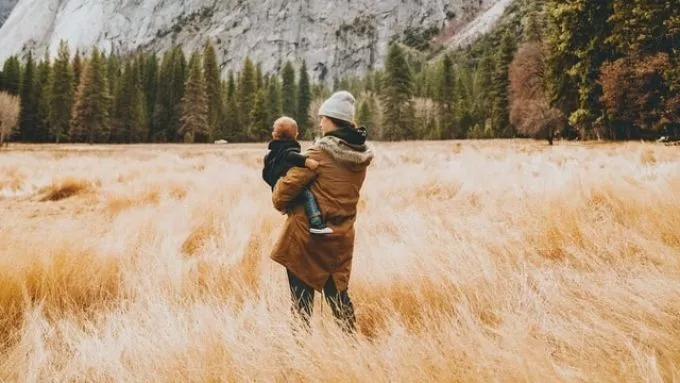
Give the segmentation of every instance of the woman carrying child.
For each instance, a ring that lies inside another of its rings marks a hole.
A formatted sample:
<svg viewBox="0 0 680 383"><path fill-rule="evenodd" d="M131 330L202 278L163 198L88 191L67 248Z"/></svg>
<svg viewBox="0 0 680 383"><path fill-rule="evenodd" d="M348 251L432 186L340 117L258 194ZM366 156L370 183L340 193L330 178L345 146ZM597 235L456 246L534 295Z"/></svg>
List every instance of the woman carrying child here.
<svg viewBox="0 0 680 383"><path fill-rule="evenodd" d="M349 92L341 91L335 93L323 103L319 110L321 130L323 134L305 153L306 157L319 163L315 170L304 167L293 167L273 186L272 201L277 210L288 213L284 228L271 253L271 258L286 268L295 311L308 325L311 316L315 291L323 292L335 316L341 323L344 331L355 332L355 321L354 308L348 293L348 287L352 265L355 235L355 222L360 191L366 176L366 170L373 158L373 152L366 144L366 130L355 126L355 99ZM333 232L324 236L310 235L306 213L303 204L288 204L295 201L306 187L316 198L325 223Z"/></svg>

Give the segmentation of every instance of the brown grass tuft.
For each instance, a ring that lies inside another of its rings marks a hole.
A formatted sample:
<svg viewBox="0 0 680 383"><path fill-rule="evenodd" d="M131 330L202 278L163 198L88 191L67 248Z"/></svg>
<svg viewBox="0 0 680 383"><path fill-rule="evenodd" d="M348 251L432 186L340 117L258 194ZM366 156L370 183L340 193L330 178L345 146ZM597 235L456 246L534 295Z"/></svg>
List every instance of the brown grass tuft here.
<svg viewBox="0 0 680 383"><path fill-rule="evenodd" d="M18 191L22 186L26 178L26 176L20 171L19 167L12 167L4 166L0 168L0 191L4 189L9 189L9 191L14 192Z"/></svg>
<svg viewBox="0 0 680 383"><path fill-rule="evenodd" d="M5 259L0 268L0 308L3 314L0 320L0 332L6 335L20 326L25 309L41 304L44 311L50 318L57 320L67 315L83 316L95 308L103 309L118 295L120 284L120 262L115 257L98 254L93 250L63 240L56 243L44 243L39 249L27 244L23 245L22 260L10 262Z"/></svg>
<svg viewBox="0 0 680 383"><path fill-rule="evenodd" d="M53 180L51 185L41 189L38 193L43 195L39 198L41 202L52 201L57 201L72 197L73 196L85 194L94 191L94 185L90 181L73 177L66 177L54 180Z"/></svg>
<svg viewBox="0 0 680 383"><path fill-rule="evenodd" d="M187 256L192 256L198 253L207 244L210 239L215 237L217 233L214 226L204 223L196 226L186 238L182 244L181 249L183 254Z"/></svg>
<svg viewBox="0 0 680 383"><path fill-rule="evenodd" d="M642 151L640 158L640 162L645 165L649 165L657 163L657 159L654 152L651 148L647 148Z"/></svg>
<svg viewBox="0 0 680 383"><path fill-rule="evenodd" d="M109 213L117 214L125 210L127 210L137 206L156 205L159 203L161 194L160 194L159 190L151 189L138 194L132 194L113 195L108 198L106 207Z"/></svg>

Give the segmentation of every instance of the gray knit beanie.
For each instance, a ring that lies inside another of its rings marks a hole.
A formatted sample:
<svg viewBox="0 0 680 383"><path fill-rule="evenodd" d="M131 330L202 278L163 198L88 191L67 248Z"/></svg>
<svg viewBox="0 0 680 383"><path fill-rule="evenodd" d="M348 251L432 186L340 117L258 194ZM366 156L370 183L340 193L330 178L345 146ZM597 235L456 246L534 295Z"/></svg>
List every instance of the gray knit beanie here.
<svg viewBox="0 0 680 383"><path fill-rule="evenodd" d="M331 95L321 106L318 113L321 116L331 117L350 122L354 122L355 114L355 104L356 100L352 94L346 91L338 91Z"/></svg>

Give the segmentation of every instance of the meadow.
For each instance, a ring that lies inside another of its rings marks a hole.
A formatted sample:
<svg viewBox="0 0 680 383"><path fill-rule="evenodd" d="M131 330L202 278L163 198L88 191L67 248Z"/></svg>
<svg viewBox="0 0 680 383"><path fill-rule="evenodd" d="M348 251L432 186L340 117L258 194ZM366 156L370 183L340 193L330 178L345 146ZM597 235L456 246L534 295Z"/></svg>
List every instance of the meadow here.
<svg viewBox="0 0 680 383"><path fill-rule="evenodd" d="M373 143L377 156L369 169L359 206L355 255L350 290L357 312L359 336L347 338L333 322L330 310L317 294L312 334L299 336L289 310L289 294L285 270L268 258L285 217L272 208L271 191L260 176L264 144L91 146L85 145L14 145L0 152L0 381L189 382L225 381L396 382L456 381L655 382L680 380L680 149L651 143L594 144L492 141Z"/></svg>

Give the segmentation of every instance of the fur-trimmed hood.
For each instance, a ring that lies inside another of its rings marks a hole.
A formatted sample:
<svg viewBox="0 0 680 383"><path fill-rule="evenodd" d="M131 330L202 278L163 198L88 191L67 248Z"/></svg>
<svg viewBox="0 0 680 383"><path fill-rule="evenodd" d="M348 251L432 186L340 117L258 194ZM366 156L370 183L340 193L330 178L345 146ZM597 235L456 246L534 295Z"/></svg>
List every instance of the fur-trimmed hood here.
<svg viewBox="0 0 680 383"><path fill-rule="evenodd" d="M370 165L374 155L373 149L365 144L352 144L338 137L331 135L326 135L316 140L314 146L325 152L336 161L343 166L353 170L360 170Z"/></svg>

